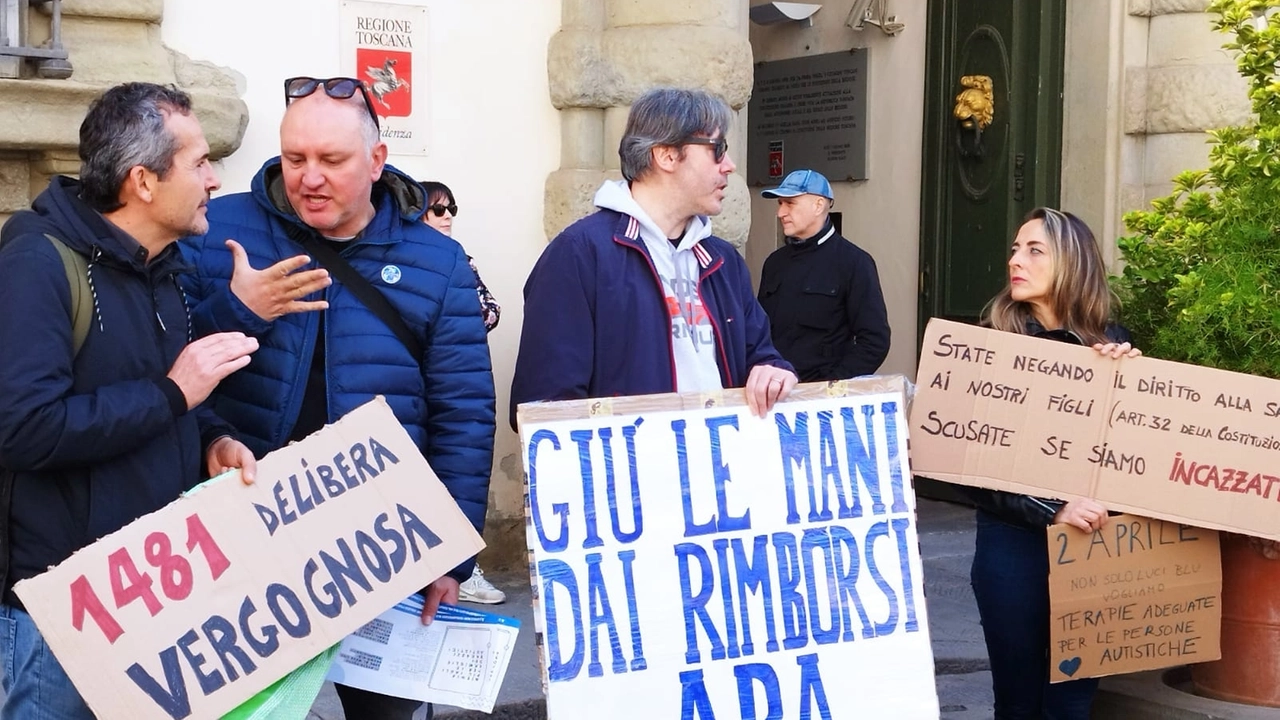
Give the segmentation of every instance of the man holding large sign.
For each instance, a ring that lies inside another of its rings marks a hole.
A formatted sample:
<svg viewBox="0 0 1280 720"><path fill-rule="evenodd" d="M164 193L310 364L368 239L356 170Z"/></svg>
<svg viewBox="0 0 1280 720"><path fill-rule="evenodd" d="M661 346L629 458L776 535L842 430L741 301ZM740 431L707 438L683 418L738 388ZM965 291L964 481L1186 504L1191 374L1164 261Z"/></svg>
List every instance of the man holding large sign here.
<svg viewBox="0 0 1280 720"><path fill-rule="evenodd" d="M751 412L761 415L797 383L796 375L772 345L767 317L755 297L744 260L730 244L712 235L709 217L720 213L728 175L735 169L724 138L733 112L723 100L699 90L653 89L633 104L619 151L624 182L605 182L594 198L600 210L566 229L548 245L526 282L524 324L512 387L511 422L515 426L517 405L524 402L674 392L714 392L724 388L745 387Z"/></svg>
<svg viewBox="0 0 1280 720"><path fill-rule="evenodd" d="M906 461L906 425L901 376L800 386L762 420L746 410L741 392L729 391L716 401L697 393L529 404L519 408L528 497L527 535L549 719L600 717L612 720L770 718L935 720L939 715L916 529L915 500Z"/></svg>
<svg viewBox="0 0 1280 720"><path fill-rule="evenodd" d="M202 458L211 472L245 464L247 478L254 458L223 423L199 405L222 378L247 364L258 342L239 333L218 333L189 344L189 322L183 296L173 279L183 266L175 243L181 235L206 230L205 203L219 184L201 128L185 92L148 83L129 83L109 89L92 104L80 128L80 180L56 176L28 211L19 212L4 226L0 269L0 345L7 349L0 370L0 547L0 651L3 655L5 700L0 715L6 718L90 719L94 717L13 590L15 582L36 576L98 539L169 503L200 480ZM140 591L136 567L116 585L115 600Z"/></svg>

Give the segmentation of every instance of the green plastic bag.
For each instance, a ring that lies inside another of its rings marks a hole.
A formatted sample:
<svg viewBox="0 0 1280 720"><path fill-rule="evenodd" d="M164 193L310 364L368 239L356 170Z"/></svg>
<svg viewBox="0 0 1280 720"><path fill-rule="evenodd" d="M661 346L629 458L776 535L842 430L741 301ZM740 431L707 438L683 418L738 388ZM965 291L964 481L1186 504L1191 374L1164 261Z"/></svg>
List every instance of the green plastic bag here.
<svg viewBox="0 0 1280 720"><path fill-rule="evenodd" d="M232 711L223 716L223 720L305 720L313 706L328 673L332 661L337 654L340 645L334 645L254 696Z"/></svg>

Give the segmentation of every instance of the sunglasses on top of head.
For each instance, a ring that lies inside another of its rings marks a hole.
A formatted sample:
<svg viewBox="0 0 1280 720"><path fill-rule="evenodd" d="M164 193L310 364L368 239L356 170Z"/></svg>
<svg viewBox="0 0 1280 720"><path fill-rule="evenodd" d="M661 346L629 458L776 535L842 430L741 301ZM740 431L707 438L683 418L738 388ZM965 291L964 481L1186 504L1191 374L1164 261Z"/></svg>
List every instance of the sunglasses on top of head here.
<svg viewBox="0 0 1280 720"><path fill-rule="evenodd" d="M683 145L704 145L712 148L714 161L718 163L722 162L727 152L728 146L727 139L722 136L717 138L694 137L686 138L678 144Z"/></svg>
<svg viewBox="0 0 1280 720"><path fill-rule="evenodd" d="M291 101L312 95L318 89L323 88L326 95L332 98L342 100L349 99L358 91L361 95L366 108L376 127L380 127L380 121L370 99L368 92L362 82L356 79L347 77L337 77L320 79L308 77L295 77L284 80L284 86L287 106Z"/></svg>
<svg viewBox="0 0 1280 720"><path fill-rule="evenodd" d="M429 205L427 209L437 217L441 217L445 214L446 210L451 216L456 217L458 213L458 207L456 203L451 203L447 205L438 203Z"/></svg>

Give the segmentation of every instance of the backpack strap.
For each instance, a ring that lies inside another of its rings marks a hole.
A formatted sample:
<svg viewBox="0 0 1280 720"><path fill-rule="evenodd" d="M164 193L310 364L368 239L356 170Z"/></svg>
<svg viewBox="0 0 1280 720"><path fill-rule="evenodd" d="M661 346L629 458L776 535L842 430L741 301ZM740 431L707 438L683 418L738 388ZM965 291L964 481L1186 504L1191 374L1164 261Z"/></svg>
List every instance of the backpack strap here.
<svg viewBox="0 0 1280 720"><path fill-rule="evenodd" d="M92 291L89 284L87 262L84 256L73 250L57 237L46 233L45 236L57 251L62 261L71 294L73 343L74 354L78 354L89 334L92 320Z"/></svg>

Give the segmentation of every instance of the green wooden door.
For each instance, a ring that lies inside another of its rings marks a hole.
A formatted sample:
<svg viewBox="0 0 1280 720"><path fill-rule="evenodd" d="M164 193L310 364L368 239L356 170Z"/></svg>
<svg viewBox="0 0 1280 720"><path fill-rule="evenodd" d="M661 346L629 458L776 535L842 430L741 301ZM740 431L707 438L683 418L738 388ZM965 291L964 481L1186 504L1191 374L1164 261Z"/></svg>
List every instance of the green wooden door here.
<svg viewBox="0 0 1280 720"><path fill-rule="evenodd" d="M1024 216L1037 206L1059 204L1065 0L929 0L920 267L918 344L931 317L976 323L985 304L1006 284L1009 248ZM954 113L963 76L990 77L992 120L975 143L973 133L959 129ZM918 477L916 491L924 496L963 502L968 499L954 486Z"/></svg>
<svg viewBox="0 0 1280 720"><path fill-rule="evenodd" d="M929 9L920 283L920 335L930 317L976 322L985 304L1007 281L1008 249L1023 218L1033 207L1058 204L1060 187L1061 111L1065 0L929 0ZM953 115L963 76L982 76L991 79L992 119L976 144L972 132L962 131Z"/></svg>

